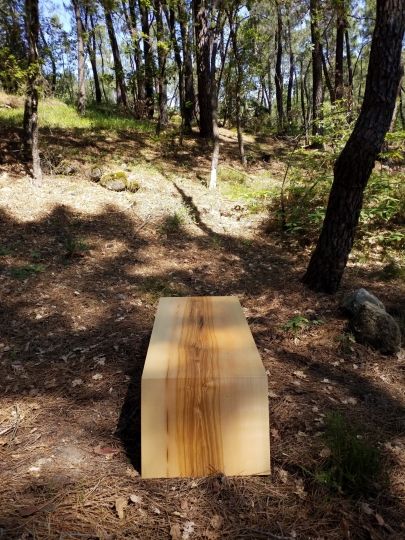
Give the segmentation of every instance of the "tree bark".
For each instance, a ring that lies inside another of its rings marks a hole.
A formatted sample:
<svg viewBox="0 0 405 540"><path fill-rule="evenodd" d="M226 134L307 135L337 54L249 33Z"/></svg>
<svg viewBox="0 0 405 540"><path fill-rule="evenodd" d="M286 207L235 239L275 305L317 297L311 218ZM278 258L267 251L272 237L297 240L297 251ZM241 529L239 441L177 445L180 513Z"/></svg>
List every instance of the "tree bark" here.
<svg viewBox="0 0 405 540"><path fill-rule="evenodd" d="M41 27L40 26L39 33L40 31L40 36L43 43L44 47L45 50L48 55L51 62L52 71L51 86L51 91L52 95L54 94L56 89L57 73L56 63L54 55L51 47L49 47L43 31Z"/></svg>
<svg viewBox="0 0 405 540"><path fill-rule="evenodd" d="M145 91L147 114L149 118L153 118L154 112L154 76L153 55L151 46L150 35L149 10L147 4L141 0L139 0L139 6L141 18L141 23L143 39L144 65L145 67Z"/></svg>
<svg viewBox="0 0 405 540"><path fill-rule="evenodd" d="M247 163L244 148L244 144L241 123L241 91L243 79L243 68L241 54L238 48L237 34L238 30L238 21L234 22L234 17L236 14L231 10L228 15L229 21L229 26L236 66L237 74L235 94L236 122L238 143L240 159L243 166L246 167Z"/></svg>
<svg viewBox="0 0 405 540"><path fill-rule="evenodd" d="M336 40L335 63L335 96L338 101L344 97L343 61L344 40L345 28L346 30L345 10L343 1L340 1L337 8L336 19Z"/></svg>
<svg viewBox="0 0 405 540"><path fill-rule="evenodd" d="M101 103L102 99L102 95L101 91L100 82L97 69L96 54L96 44L95 31L94 20L92 15L90 15L90 26L91 30L89 33L87 45L89 56L93 74L94 85L95 89L95 97L97 103Z"/></svg>
<svg viewBox="0 0 405 540"><path fill-rule="evenodd" d="M196 42L197 83L198 87L198 97L200 124L200 135L207 138L214 136L213 123L213 112L212 107L213 103L212 94L213 88L211 58L211 50L209 20L209 16L207 10L206 0L193 0L193 8Z"/></svg>
<svg viewBox="0 0 405 540"><path fill-rule="evenodd" d="M363 201L363 194L391 121L401 72L400 66L402 42L405 25L404 0L377 0L377 10L376 23L373 35L364 98L360 114L350 137L335 164L334 171L334 178L321 234L305 275L302 281L313 290L330 293L334 293L338 289L353 243Z"/></svg>
<svg viewBox="0 0 405 540"><path fill-rule="evenodd" d="M77 107L79 114L84 114L85 110L86 101L85 88L85 63L84 40L83 41L84 30L83 23L81 17L79 0L72 0L76 22L77 38L78 72L78 84Z"/></svg>
<svg viewBox="0 0 405 540"><path fill-rule="evenodd" d="M319 123L321 110L321 106L323 99L322 76L322 54L320 38L319 23L320 5L318 0L310 0L311 31L312 51L312 76L313 80L312 93L312 134L317 135L322 131Z"/></svg>
<svg viewBox="0 0 405 540"><path fill-rule="evenodd" d="M335 89L330 79L328 68L325 56L322 45L321 47L322 63L324 78L325 76L325 82L328 89L330 95L330 99L331 103L334 103L336 98L335 93Z"/></svg>
<svg viewBox="0 0 405 540"><path fill-rule="evenodd" d="M183 57L184 99L184 130L190 133L192 128L192 123L195 106L195 97L193 75L192 46L192 37L187 12L184 4L184 0L178 0L178 7L179 21L183 52Z"/></svg>
<svg viewBox="0 0 405 540"><path fill-rule="evenodd" d="M282 41L283 26L281 8L280 4L276 1L277 15L277 24L275 36L276 59L275 72L275 81L276 99L277 109L278 127L278 131L282 132L284 125L283 94L282 59L283 52Z"/></svg>
<svg viewBox="0 0 405 540"><path fill-rule="evenodd" d="M158 60L158 87L159 115L157 125L157 133L159 134L161 130L166 128L168 123L167 108L167 90L166 69L167 49L167 45L164 41L164 30L162 16L162 4L161 0L155 0L154 4L156 21L157 52Z"/></svg>
<svg viewBox="0 0 405 540"><path fill-rule="evenodd" d="M42 173L40 161L38 142L38 82L40 71L39 59L38 55L39 21L38 0L25 0L25 11L26 27L28 46L28 67L27 88L24 112L23 139L25 156L32 169L33 184L40 187L42 183Z"/></svg>
<svg viewBox="0 0 405 540"><path fill-rule="evenodd" d="M117 40L113 23L112 13L106 0L103 0L103 4L106 24L113 56L116 87L116 93L117 105L127 106L127 102L126 87L124 79L124 74Z"/></svg>
<svg viewBox="0 0 405 540"><path fill-rule="evenodd" d="M126 8L125 1L123 0L123 4L124 14L131 37L132 47L136 73L135 72L136 82L136 98L141 102L143 102L145 98L145 84L143 68L142 54L140 46L140 42L137 29L137 16L135 0L128 0L129 14Z"/></svg>
<svg viewBox="0 0 405 540"><path fill-rule="evenodd" d="M294 56L292 47L291 32L291 27L290 20L288 17L288 35L289 57L289 76L287 92L287 102L286 106L287 110L287 120L290 125L292 121L292 95L294 80L295 67Z"/></svg>

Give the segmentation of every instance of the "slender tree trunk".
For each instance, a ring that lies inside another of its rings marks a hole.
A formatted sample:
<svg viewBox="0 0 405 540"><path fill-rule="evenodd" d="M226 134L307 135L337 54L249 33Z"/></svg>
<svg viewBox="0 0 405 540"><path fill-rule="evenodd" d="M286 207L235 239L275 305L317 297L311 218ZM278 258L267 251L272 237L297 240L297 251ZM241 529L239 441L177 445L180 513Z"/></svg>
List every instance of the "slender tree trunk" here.
<svg viewBox="0 0 405 540"><path fill-rule="evenodd" d="M290 20L288 17L288 35L289 57L289 76L287 94L287 118L290 125L292 121L292 93L293 89L295 68L294 57L292 46L291 35L291 29Z"/></svg>
<svg viewBox="0 0 405 540"><path fill-rule="evenodd" d="M51 91L52 95L54 94L56 89L57 73L56 63L54 55L51 47L48 46L44 33L40 27L40 34L42 42L51 62L52 71L51 86Z"/></svg>
<svg viewBox="0 0 405 540"><path fill-rule="evenodd" d="M401 102L400 101L401 97L402 81L404 70L402 65L401 67L401 77L398 86L394 109L392 116L391 122L390 123L389 132L393 132L395 129L397 118L399 111Z"/></svg>
<svg viewBox="0 0 405 540"><path fill-rule="evenodd" d="M103 0L104 14L112 52L113 56L116 87L117 105L127 106L127 102L126 87L124 79L124 75L118 44L116 37L111 10L106 0Z"/></svg>
<svg viewBox="0 0 405 540"><path fill-rule="evenodd" d="M338 4L336 18L336 41L335 64L335 96L337 100L343 99L344 95L343 61L344 37L346 26L345 14L344 13L345 9L343 1Z"/></svg>
<svg viewBox="0 0 405 540"><path fill-rule="evenodd" d="M38 41L40 24L39 21L38 0L25 0L25 9L26 29L28 45L28 67L27 88L24 113L23 138L25 156L32 169L33 184L40 187L42 183L42 172L41 168L38 144L38 82L40 71L38 52Z"/></svg>
<svg viewBox="0 0 405 540"><path fill-rule="evenodd" d="M181 51L176 35L176 29L175 25L176 21L176 15L174 9L170 6L168 13L166 9L166 16L169 28L170 34L170 38L174 52L174 56L177 67L178 74L179 102L180 110L182 121L182 127L181 131L183 132L184 125L185 109L185 99L184 78L183 59L182 61Z"/></svg>
<svg viewBox="0 0 405 540"><path fill-rule="evenodd" d="M282 42L282 36L283 28L281 8L280 4L276 1L277 13L277 27L275 35L276 58L275 73L275 81L276 97L278 120L278 131L282 132L284 125L283 95L282 57L283 53Z"/></svg>
<svg viewBox="0 0 405 540"><path fill-rule="evenodd" d="M154 4L156 21L156 34L158 43L157 47L158 65L158 83L159 115L157 125L157 133L166 128L168 123L167 108L167 91L166 68L167 50L164 41L164 32L162 16L162 4L161 0L155 0Z"/></svg>
<svg viewBox="0 0 405 540"><path fill-rule="evenodd" d="M137 29L137 17L135 0L128 0L128 11L127 9L125 0L122 0L123 10L126 21L131 38L132 51L135 65L136 89L136 94L135 99L143 102L145 98L145 83L144 78L142 56Z"/></svg>
<svg viewBox="0 0 405 540"><path fill-rule="evenodd" d="M92 15L90 15L90 26L91 30L88 37L88 41L87 46L93 75L95 91L95 97L97 103L101 103L102 97L100 83L97 69L96 54L96 44L95 31L94 20Z"/></svg>
<svg viewBox="0 0 405 540"><path fill-rule="evenodd" d="M193 75L192 46L191 26L188 20L188 15L184 4L184 0L178 0L178 6L179 22L182 42L184 71L184 130L190 133L192 128L192 123L195 106L195 97Z"/></svg>
<svg viewBox="0 0 405 540"><path fill-rule="evenodd" d="M353 105L353 71L351 57L351 51L348 31L346 28L345 33L346 55L347 66L348 72L348 84L347 95L348 111L351 113ZM351 121L351 114L350 114L349 120Z"/></svg>
<svg viewBox="0 0 405 540"><path fill-rule="evenodd" d="M214 137L213 120L213 112L212 108L214 101L212 94L213 88L213 81L212 72L215 66L211 66L211 52L209 16L207 11L206 0L193 0L193 7L196 43L197 80L198 86L198 96L200 123L200 135L203 137Z"/></svg>
<svg viewBox="0 0 405 540"><path fill-rule="evenodd" d="M86 101L85 88L85 61L84 42L83 38L84 34L84 30L83 23L81 17L79 0L72 0L76 22L77 38L78 72L78 85L77 108L79 114L84 114L85 110Z"/></svg>
<svg viewBox="0 0 405 540"><path fill-rule="evenodd" d="M319 123L321 112L321 106L323 99L322 76L322 52L321 47L319 26L320 6L319 0L310 0L311 29L312 51L312 74L313 78L312 93L312 134L317 136L321 131L320 123Z"/></svg>
<svg viewBox="0 0 405 540"><path fill-rule="evenodd" d="M403 104L402 95L404 91L403 87L401 87L400 92L399 101L399 105L400 115L402 127L403 131L405 128L405 117L403 109Z"/></svg>
<svg viewBox="0 0 405 540"><path fill-rule="evenodd" d="M153 118L154 112L154 77L153 54L151 46L150 33L149 13L148 4L141 0L139 0L139 7L140 11L143 40L144 63L145 69L145 91L147 114L149 118Z"/></svg>
<svg viewBox="0 0 405 540"><path fill-rule="evenodd" d="M402 43L405 25L404 0L377 0L377 16L372 41L364 99L361 110L353 131L334 167L334 178L322 231L303 280L311 289L334 294L338 288L352 247L362 205L364 191L392 118L398 86L401 75L400 63Z"/></svg>
<svg viewBox="0 0 405 540"><path fill-rule="evenodd" d="M331 103L334 103L336 98L335 93L335 89L330 79L329 72L325 56L322 45L321 47L322 63L324 78L325 76L325 82L328 89L330 95L330 99Z"/></svg>
<svg viewBox="0 0 405 540"><path fill-rule="evenodd" d="M216 31L211 37L212 41L211 60L211 96L212 126L212 135L214 144L211 165L211 174L210 178L209 189L215 189L217 186L217 173L220 149L220 141L217 116L218 112L218 92L216 87L217 83L216 78L216 63L215 61L217 53L218 43L218 35Z"/></svg>
<svg viewBox="0 0 405 540"><path fill-rule="evenodd" d="M240 159L243 166L246 167L247 163L244 148L243 135L241 125L241 91L243 79L243 68L241 55L238 49L237 35L238 29L238 22L234 22L234 14L231 10L228 15L229 20L230 34L232 42L234 56L236 65L237 75L235 96L236 114L236 124Z"/></svg>

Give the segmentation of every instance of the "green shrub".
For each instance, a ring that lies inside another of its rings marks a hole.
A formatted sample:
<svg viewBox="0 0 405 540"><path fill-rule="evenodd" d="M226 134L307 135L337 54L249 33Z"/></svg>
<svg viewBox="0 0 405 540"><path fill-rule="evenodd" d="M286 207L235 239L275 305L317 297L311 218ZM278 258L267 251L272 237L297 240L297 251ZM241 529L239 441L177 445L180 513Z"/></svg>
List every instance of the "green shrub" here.
<svg viewBox="0 0 405 540"><path fill-rule="evenodd" d="M359 435L356 431L340 413L334 412L326 416L324 440L330 451L330 455L315 476L319 482L333 489L355 496L359 496L363 494L368 494L381 474L382 463L379 451Z"/></svg>
<svg viewBox="0 0 405 540"><path fill-rule="evenodd" d="M185 217L179 212L173 212L175 213L165 216L160 226L160 232L168 236L171 235L176 234L180 232L185 221Z"/></svg>
<svg viewBox="0 0 405 540"><path fill-rule="evenodd" d="M17 267L11 268L10 272L11 276L17 279L24 280L32 276L45 271L45 266L41 264L28 264L28 265Z"/></svg>

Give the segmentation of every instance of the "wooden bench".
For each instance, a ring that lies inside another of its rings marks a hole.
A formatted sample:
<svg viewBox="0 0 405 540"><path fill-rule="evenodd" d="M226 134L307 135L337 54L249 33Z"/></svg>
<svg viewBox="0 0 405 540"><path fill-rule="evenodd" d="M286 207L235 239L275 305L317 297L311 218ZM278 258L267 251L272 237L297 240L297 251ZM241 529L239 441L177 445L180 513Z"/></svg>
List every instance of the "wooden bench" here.
<svg viewBox="0 0 405 540"><path fill-rule="evenodd" d="M269 418L267 380L265 371L237 297L189 297L185 298L160 298L142 378L141 417L141 442L142 476L146 478L165 477L197 477L219 472L230 475L270 474Z"/></svg>

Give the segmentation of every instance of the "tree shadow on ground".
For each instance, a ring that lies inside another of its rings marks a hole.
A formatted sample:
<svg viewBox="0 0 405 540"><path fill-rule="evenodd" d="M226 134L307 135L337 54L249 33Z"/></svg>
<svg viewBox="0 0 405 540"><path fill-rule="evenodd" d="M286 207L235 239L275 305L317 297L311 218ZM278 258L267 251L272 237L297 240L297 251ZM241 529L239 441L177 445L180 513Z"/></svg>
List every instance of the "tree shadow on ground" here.
<svg viewBox="0 0 405 540"><path fill-rule="evenodd" d="M73 426L80 431L83 445L108 444L114 430L132 465L140 471L140 394L142 370L162 283L177 295L238 295L253 307L263 295L284 295L287 280L298 281L299 269L291 267L292 256L281 248L258 239L247 243L228 235L215 233L204 221L192 199L176 184L176 189L193 216L200 233L195 235L185 230L164 239L146 228L140 231L137 222L112 206L93 216L78 214L61 205L37 221L21 223L2 210L0 237L7 254L2 256L1 277L2 301L0 313L2 332L2 399L5 406L37 400L48 405L36 415L44 438L53 431L59 439ZM361 413L369 422L382 444L401 434L403 409L400 400L350 368L339 369L305 354L300 356L280 347L276 329L271 321L277 321L277 308L267 306L266 311L249 317L258 348L272 347L274 375L279 382L277 404L270 404L272 426L285 436L285 441L275 441L272 447L273 466L289 469L294 476L299 474L299 454L292 455L288 447L296 433L311 420L310 399L320 400L325 407L339 407L336 395L323 393L322 379L328 378L337 391L357 396ZM216 512L222 512L230 534L254 538L276 535L294 525L293 510L298 504L289 499L290 509L275 522L274 513L281 503L278 499L273 510L267 508L278 479L256 479L257 493L243 480L207 480L202 484ZM13 512L13 505L21 506L20 498L27 497L32 481L26 472L16 481L12 451L5 446L1 450L10 470L2 468L4 505L0 518L4 530L30 528L34 522ZM399 531L400 516L405 516L403 505L387 491L379 500L390 499L384 509L394 531ZM69 258L66 253L66 239L68 235L89 241L90 251ZM309 521L320 491L307 485L307 501L299 501ZM297 394L288 375L297 368L308 370L308 379ZM37 264L44 266L21 280L13 276L13 268ZM260 512L249 515L249 496L260 505ZM21 425L20 437L30 441L30 426ZM341 496L336 499L348 511L352 502ZM310 536L318 530L313 517L308 529ZM154 489L155 484L143 481L142 490ZM336 525L331 512L326 529ZM194 267L187 266L186 259L194 258ZM73 387L74 379L81 379L84 383ZM312 450L301 448L301 457ZM352 512L350 522L355 523L357 516ZM294 498L292 485L288 496ZM103 379L93 378L100 373Z"/></svg>

